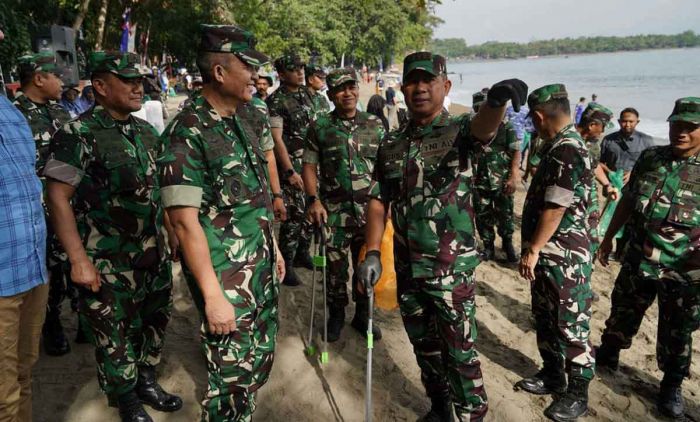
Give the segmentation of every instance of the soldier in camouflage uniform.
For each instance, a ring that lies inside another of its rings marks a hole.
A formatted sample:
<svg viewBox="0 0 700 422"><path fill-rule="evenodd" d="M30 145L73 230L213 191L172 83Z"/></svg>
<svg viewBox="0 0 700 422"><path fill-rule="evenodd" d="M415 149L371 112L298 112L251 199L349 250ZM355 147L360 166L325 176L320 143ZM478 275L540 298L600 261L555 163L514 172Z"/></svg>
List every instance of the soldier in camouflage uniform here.
<svg viewBox="0 0 700 422"><path fill-rule="evenodd" d="M155 367L160 361L165 330L171 314L172 302L172 285L171 266L165 255L166 249L156 172L158 134L150 124L129 114L140 108L143 91L139 56L134 53L93 52L89 59L96 99L96 106L59 130L51 141L50 156L44 172L48 180L48 200L52 222L71 263L71 277L80 287L80 315L90 341L94 344L100 386L112 405L118 406L122 421L151 421L141 402L161 411L176 411L183 405L181 399L162 390L155 379ZM171 246L175 246L176 238L170 235Z"/></svg>
<svg viewBox="0 0 700 422"><path fill-rule="evenodd" d="M183 272L202 319L201 330L202 348L207 360L208 386L203 402L202 421L250 421L255 408L255 393L266 383L273 363L277 329L278 277L283 277L284 268L273 237L273 208L264 153L257 136L251 136L237 115L237 109L253 97L248 88L255 74L255 68L267 62L267 58L255 50L255 41L251 33L235 26L203 25L197 62L205 85L169 125L161 137L161 153L158 164L162 201L180 240L184 258Z"/></svg>
<svg viewBox="0 0 700 422"><path fill-rule="evenodd" d="M541 160L527 193L522 218L522 250L519 273L531 282L532 310L535 320L538 346L544 367L535 376L518 381L516 387L534 394L556 394L555 399L545 411L545 415L554 420L573 420L586 413L588 385L594 374L594 353L589 341L591 307L591 257L587 220L592 179L590 160L586 146L571 122L568 95L563 84L555 84L542 87L532 92L528 98L528 104L534 125L544 142L539 153ZM568 383L565 374L565 366L569 376Z"/></svg>
<svg viewBox="0 0 700 422"><path fill-rule="evenodd" d="M510 99L517 110L524 102L528 87L520 80L510 80L497 83L491 88L486 102L475 116L466 115L451 117L443 107L443 101L452 84L447 78L445 58L428 52L418 52L405 57L402 89L412 117L406 125L386 136L379 149L369 195L370 199L367 211L367 256L359 268L360 281L369 289L381 275L380 245L389 206L395 228L394 243L395 266L398 284L398 298L403 321L421 371L421 379L432 404L430 411L420 421L453 421L453 405L459 421L482 421L488 407L478 356L474 346L476 338L475 311L475 269L479 262L476 246L472 178L476 150L495 137L505 112L505 105Z"/></svg>
<svg viewBox="0 0 700 422"><path fill-rule="evenodd" d="M310 219L318 226L326 224L330 227L327 250L328 262L329 286L327 293L329 310L328 342L338 341L345 319L345 307L349 304L347 286L351 262L353 271L352 296L356 303L355 315L351 325L363 335L367 334L368 300L366 294L359 294L357 288L357 268L360 248L364 245L365 209L368 200L367 193L369 188L378 146L384 135L383 125L376 116L356 110L359 93L355 71L351 68L333 70L328 77L329 97L335 104L335 111L320 116L312 122L306 134L303 174ZM381 339L381 332L374 326L374 339ZM321 195L317 197L317 184Z"/></svg>
<svg viewBox="0 0 700 422"><path fill-rule="evenodd" d="M476 223L479 234L484 244L484 249L481 254L482 259L486 261L494 258L494 247L495 235L494 226L498 227L498 233L502 240L502 246L508 261L512 263L517 262L517 258L512 241L512 236L514 232L513 209L513 195L520 180L519 166L521 154L520 145L513 127L511 123L507 122L500 125L495 139L479 152L476 170L475 184L476 190L474 199L476 215ZM486 93L479 91L473 95L473 111L478 112L479 107L486 99Z"/></svg>
<svg viewBox="0 0 700 422"><path fill-rule="evenodd" d="M294 265L313 268L309 254L310 240L310 227L305 215L304 187L301 175L304 138L308 125L315 116L314 93L304 85L304 62L296 55L285 55L275 60L275 66L280 76L280 87L266 99L269 108L271 125L283 194L286 200L287 212L287 220L281 224L279 235L280 248L287 267L283 284L296 287L300 282L293 269Z"/></svg>
<svg viewBox="0 0 700 422"><path fill-rule="evenodd" d="M305 73L306 85L310 90L312 94L312 99L314 106L314 118L325 114L330 111L329 98L327 95L327 91L323 92L326 87L326 81L327 75L323 67L316 63L310 63L305 66Z"/></svg>
<svg viewBox="0 0 700 422"><path fill-rule="evenodd" d="M53 53L37 53L19 58L19 70L21 90L17 92L13 103L27 120L36 143L36 168L44 189L45 197L46 181L42 174L48 156L49 143L54 133L65 123L71 119L70 114L56 102L60 100L63 83L61 79L62 71L58 66ZM47 264L50 280L50 286L46 317L42 332L44 348L48 355L57 356L64 355L70 351L70 346L64 334L60 319L61 305L66 296L68 267L65 255L49 223L47 214L48 237L47 242Z"/></svg>
<svg viewBox="0 0 700 422"><path fill-rule="evenodd" d="M664 373L659 396L659 410L666 415L678 418L684 414L681 387L683 379L689 376L692 350L692 335L700 326L700 97L688 97L677 100L669 121L670 145L650 148L644 151L634 166L628 183L623 189L623 195L597 254L602 264L606 266L614 235L627 222L631 235L623 261L612 295L611 311L597 353L599 364L617 370L620 349L629 349L634 336L638 331L645 312L658 294L659 314L657 348L657 363Z"/></svg>
<svg viewBox="0 0 700 422"><path fill-rule="evenodd" d="M601 211L599 203L598 189L596 179L603 186L603 196L609 197L613 200L618 200L618 191L612 186L603 167L600 163L601 151L601 143L605 130L613 127L611 120L613 116L612 111L599 103L590 103L583 112L577 128L588 149L595 180L591 186L591 204L588 211L589 215L588 218L589 230L591 241L591 252L594 256L598 248L600 241L600 234L598 230L598 226L601 216Z"/></svg>

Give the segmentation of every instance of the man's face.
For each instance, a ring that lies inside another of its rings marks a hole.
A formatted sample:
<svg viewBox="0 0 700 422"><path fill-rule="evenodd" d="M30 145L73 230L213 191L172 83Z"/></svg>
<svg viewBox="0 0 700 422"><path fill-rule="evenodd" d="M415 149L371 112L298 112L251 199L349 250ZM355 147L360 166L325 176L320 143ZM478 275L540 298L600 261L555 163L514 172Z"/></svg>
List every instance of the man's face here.
<svg viewBox="0 0 700 422"><path fill-rule="evenodd" d="M330 93L330 97L337 109L344 112L350 112L356 109L359 97L359 88L356 82L347 82L336 88Z"/></svg>
<svg viewBox="0 0 700 422"><path fill-rule="evenodd" d="M412 115L418 118L431 116L439 112L443 107L444 98L448 94L451 87L451 83L444 75L436 76L421 70L414 70L407 75L402 88L405 98L406 104Z"/></svg>
<svg viewBox="0 0 700 422"><path fill-rule="evenodd" d="M59 76L50 72L38 72L34 78L35 85L39 88L44 96L48 99L59 101L63 92L63 83Z"/></svg>
<svg viewBox="0 0 700 422"><path fill-rule="evenodd" d="M255 84L257 93L262 96L267 96L267 91L269 88L269 84L267 79L265 78L258 78Z"/></svg>
<svg viewBox="0 0 700 422"><path fill-rule="evenodd" d="M140 109L143 96L143 78L121 78L114 74L110 73L106 73L93 79L93 89L97 91L102 97L101 102L104 107L113 109L121 113L127 114Z"/></svg>
<svg viewBox="0 0 700 422"><path fill-rule="evenodd" d="M322 74L318 74L311 75L308 80L309 86L316 91L320 91L325 86L325 82L326 76Z"/></svg>
<svg viewBox="0 0 700 422"><path fill-rule="evenodd" d="M254 67L243 61L234 55L230 55L227 67L222 69L220 82L221 84L221 89L229 96L236 98L239 102L244 103L250 101L254 90L255 78L257 78L257 73Z"/></svg>
<svg viewBox="0 0 700 422"><path fill-rule="evenodd" d="M587 125L587 134L586 138L591 139L601 139L604 132L604 125L600 122L595 121L597 122L592 122Z"/></svg>
<svg viewBox="0 0 700 422"><path fill-rule="evenodd" d="M285 84L293 88L295 88L303 85L305 76L303 66L298 66L292 69L287 69L283 70L280 74L280 78L285 82Z"/></svg>
<svg viewBox="0 0 700 422"><path fill-rule="evenodd" d="M696 154L700 151L700 125L695 124L688 122L678 121L670 122L669 136L674 155L681 157L687 157Z"/></svg>
<svg viewBox="0 0 700 422"><path fill-rule="evenodd" d="M618 121L620 126L620 130L626 135L629 136L633 134L637 125L639 121L638 117L634 113L628 112L627 113L623 113L621 117Z"/></svg>

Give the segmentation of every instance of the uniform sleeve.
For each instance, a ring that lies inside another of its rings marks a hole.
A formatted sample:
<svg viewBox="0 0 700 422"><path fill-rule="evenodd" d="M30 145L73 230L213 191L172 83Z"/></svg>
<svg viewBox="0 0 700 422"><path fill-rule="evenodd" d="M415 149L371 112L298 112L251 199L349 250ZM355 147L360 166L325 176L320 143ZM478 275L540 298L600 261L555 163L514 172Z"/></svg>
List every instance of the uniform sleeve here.
<svg viewBox="0 0 700 422"><path fill-rule="evenodd" d="M551 161L549 161L547 167L540 170L546 172L544 180L545 195L544 201L563 207L568 207L574 202L575 190L576 184L580 183L585 171L585 163L578 150L574 147L570 145L563 145L551 151Z"/></svg>
<svg viewBox="0 0 700 422"><path fill-rule="evenodd" d="M200 136L195 133L195 129L182 127L181 123L176 122L164 132L160 139L161 144L160 155L157 161L157 167L161 192L161 201L164 208L179 206L193 207L200 208L202 200L206 165Z"/></svg>
<svg viewBox="0 0 700 422"><path fill-rule="evenodd" d="M261 149L266 152L274 149L274 141L271 134L271 129L269 117L265 114L263 121L263 125L260 142Z"/></svg>
<svg viewBox="0 0 700 422"><path fill-rule="evenodd" d="M283 111L280 103L277 99L277 95L273 95L267 98L266 103L268 107L270 124L271 128L283 128L283 121L284 123L283 115Z"/></svg>
<svg viewBox="0 0 700 422"><path fill-rule="evenodd" d="M317 133L318 131L316 121L313 121L309 126L306 132L305 139L303 157L303 163L307 164L319 164L319 154L320 153Z"/></svg>
<svg viewBox="0 0 700 422"><path fill-rule="evenodd" d="M367 197L376 199L386 203L390 201L390 196L387 191L387 187L382 169L385 154L383 154L383 147L384 139L380 144L377 153L377 157L371 179L370 185L368 190Z"/></svg>
<svg viewBox="0 0 700 422"><path fill-rule="evenodd" d="M87 145L79 134L80 124L78 120L65 125L58 131L54 135L50 143L50 157L44 169L44 175L51 178L75 187L79 185L85 173L90 156Z"/></svg>
<svg viewBox="0 0 700 422"><path fill-rule="evenodd" d="M515 128L510 122L505 124L506 132L506 141L508 150L511 156L516 152L520 151L520 139L519 141Z"/></svg>

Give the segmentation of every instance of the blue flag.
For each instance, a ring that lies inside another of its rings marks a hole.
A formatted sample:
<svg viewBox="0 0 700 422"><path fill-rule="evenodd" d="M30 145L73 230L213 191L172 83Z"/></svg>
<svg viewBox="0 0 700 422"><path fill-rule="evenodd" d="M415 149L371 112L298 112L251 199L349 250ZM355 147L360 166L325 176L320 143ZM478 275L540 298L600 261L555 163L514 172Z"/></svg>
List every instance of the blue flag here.
<svg viewBox="0 0 700 422"><path fill-rule="evenodd" d="M130 15L130 8L126 8L122 16L123 18L123 23L121 29L122 29L122 33L120 45L120 52L127 52L129 43Z"/></svg>

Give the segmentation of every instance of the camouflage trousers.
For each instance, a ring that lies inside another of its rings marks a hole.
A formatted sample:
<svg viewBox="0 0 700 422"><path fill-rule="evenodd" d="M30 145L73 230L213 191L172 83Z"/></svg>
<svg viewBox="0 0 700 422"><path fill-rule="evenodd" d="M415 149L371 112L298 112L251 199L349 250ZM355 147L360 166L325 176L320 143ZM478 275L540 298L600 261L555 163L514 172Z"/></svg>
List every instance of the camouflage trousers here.
<svg viewBox="0 0 700 422"><path fill-rule="evenodd" d="M700 282L691 282L680 277L657 280L644 277L637 271L636 267L625 262L616 280L611 299L611 312L602 336L602 343L616 349L627 349L631 347L632 341L639 329L646 310L651 306L657 296L659 300L659 316L657 336L657 362L660 370L673 379L680 380L689 376L692 353L692 333L700 328Z"/></svg>
<svg viewBox="0 0 700 422"><path fill-rule="evenodd" d="M76 287L70 280L70 265L66 254L51 226L47 215L46 219L48 232L47 237L47 265L49 273L49 298L47 304L46 324L57 323L61 312L61 305L68 295L71 297L71 306L75 311L77 308L77 301L72 299L77 297L77 292Z"/></svg>
<svg viewBox="0 0 700 422"><path fill-rule="evenodd" d="M514 232L513 209L514 211L513 196L505 193L501 190L486 190L478 189L476 192L475 201L476 223L479 235L484 243L494 243L496 234L493 226L497 226L498 233L501 238L511 238Z"/></svg>
<svg viewBox="0 0 700 422"><path fill-rule="evenodd" d="M273 278L271 265L264 265L269 268L254 272L249 283L239 287L242 291L225 291L234 308L236 319L236 330L228 335L210 334L204 315L203 302L193 277L187 276L188 283L202 318L200 330L203 351L207 360L208 386L202 405L203 411L201 421L211 422L250 421L256 406L255 399L256 391L267 382L273 364L278 324L278 281Z"/></svg>
<svg viewBox="0 0 700 422"><path fill-rule="evenodd" d="M359 252L365 242L364 227L331 227L331 233L328 239L327 251L328 269L327 267L328 285L327 297L329 307L346 307L349 303L349 299L347 291L347 284L350 278L350 265L352 265L353 272L352 283L352 296L355 301L362 302L367 302L366 295L359 295L357 287L358 280L356 276L359 263Z"/></svg>
<svg viewBox="0 0 700 422"><path fill-rule="evenodd" d="M412 344L421 373L421 380L428 396L433 400L451 398L459 421L478 421L484 417L489 409L477 352L474 347L477 335L475 315L475 282L474 271L451 275L426 279L416 279L397 274L398 301L405 329Z"/></svg>
<svg viewBox="0 0 700 422"><path fill-rule="evenodd" d="M281 223L279 234L279 247L283 257L287 262L291 263L295 258L297 251L308 251L310 245L311 231L311 226L306 217L305 201L304 192L297 189L285 181L282 181L282 190L285 197L285 203L287 211L287 220Z"/></svg>
<svg viewBox="0 0 700 422"><path fill-rule="evenodd" d="M171 315L172 305L172 281L171 266L169 262L161 264L159 268L150 270L138 269L128 272L101 275L101 286L97 293L80 287L79 314L87 337L94 346L99 384L104 393L112 399L133 389L136 385L138 372L137 366L154 366L159 364L164 341L164 334Z"/></svg>
<svg viewBox="0 0 700 422"><path fill-rule="evenodd" d="M591 272L591 264L564 263L559 266L547 266L538 264L535 268L535 279L531 284L531 292L532 310L535 320L537 343L545 368L557 370L565 367L570 375L583 377L590 380L594 377L595 369L594 352L589 339L590 331L592 293L590 280Z"/></svg>

